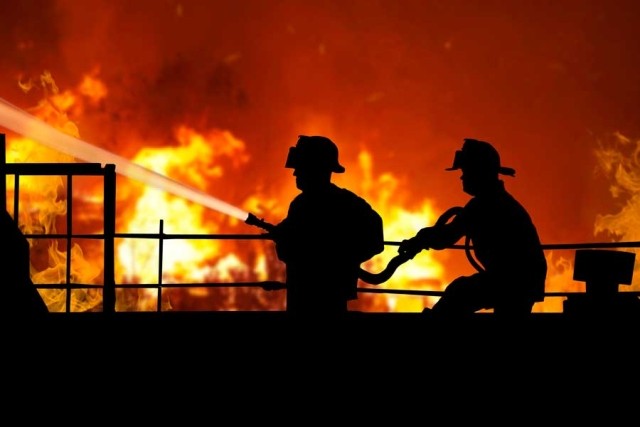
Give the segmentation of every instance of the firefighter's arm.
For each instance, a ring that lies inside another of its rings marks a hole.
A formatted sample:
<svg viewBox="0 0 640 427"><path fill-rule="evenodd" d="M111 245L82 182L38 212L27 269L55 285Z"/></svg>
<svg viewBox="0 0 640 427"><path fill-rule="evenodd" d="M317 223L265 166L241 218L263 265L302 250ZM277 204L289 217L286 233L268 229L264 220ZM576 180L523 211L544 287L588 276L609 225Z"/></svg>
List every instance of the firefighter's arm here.
<svg viewBox="0 0 640 427"><path fill-rule="evenodd" d="M426 249L430 249L430 235L432 235L434 227L427 227L422 229L413 237L409 239L404 240L401 242L398 250L399 254L412 258L418 253Z"/></svg>
<svg viewBox="0 0 640 427"><path fill-rule="evenodd" d="M427 227L423 228L412 238L402 241L399 248L399 253L405 255L412 257L423 250L433 249L440 250L455 244L463 235L460 226L453 221L452 223Z"/></svg>

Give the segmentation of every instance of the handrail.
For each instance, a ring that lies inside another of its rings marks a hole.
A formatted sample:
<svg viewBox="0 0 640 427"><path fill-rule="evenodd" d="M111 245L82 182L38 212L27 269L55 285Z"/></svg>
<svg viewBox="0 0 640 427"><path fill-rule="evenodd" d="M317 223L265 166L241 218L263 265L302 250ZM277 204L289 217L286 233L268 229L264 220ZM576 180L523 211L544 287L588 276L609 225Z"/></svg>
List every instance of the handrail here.
<svg viewBox="0 0 640 427"><path fill-rule="evenodd" d="M105 228L103 233L89 234L72 234L72 219L70 213L67 218L67 233L45 234L23 234L28 239L66 239L69 246L72 238L91 239L101 239L105 240L104 277L103 284L91 284L71 283L71 257L67 257L66 276L66 283L39 283L33 285L39 289L64 289L68 291L75 289L103 288L103 306L105 312L115 312L115 289L120 288L158 288L158 310L160 310L161 290L167 288L205 287L209 288L228 287L259 287L265 290L281 290L287 288L284 283L276 281L248 282L184 283L162 283L162 260L163 244L164 240L184 239L195 240L199 239L212 240L271 240L267 233L236 233L202 234L164 233L161 220L160 233L116 233L115 228L116 209L115 204L115 164L103 165L95 163L7 163L4 149L6 142L4 134L0 133L0 177L15 174L14 213L18 208L19 176L24 175L60 175L68 177L67 200L72 201L72 183L70 178L77 175L89 175L104 176L104 218ZM158 283L150 284L115 284L114 243L115 238L155 239L159 241L159 260ZM592 242L549 244L542 244L542 250L602 249L607 248L640 248L640 241L622 241L620 242ZM441 296L444 291L358 287L357 291L361 293L377 293L431 296ZM544 297L566 297L585 292L545 292ZM6 194L6 179L0 179L0 194ZM401 246L401 241L384 241L384 246ZM463 245L452 245L443 249L474 249ZM6 197L0 197L0 207L6 207ZM625 294L640 295L640 291L620 291ZM71 292L67 292L67 311L70 306Z"/></svg>
<svg viewBox="0 0 640 427"><path fill-rule="evenodd" d="M129 238L150 239L177 240L181 239L190 240L270 240L269 234L263 233L228 233L206 234L172 233L119 233L117 232L112 235L116 238ZM592 242L570 243L541 244L542 250L585 249L622 248L640 248L640 241L622 241L618 242ZM25 234L25 237L32 238L42 238L46 239L67 237L67 234L35 234ZM103 233L97 233L95 234L72 234L73 237L80 238L102 238L106 235ZM384 241L384 246L398 246L403 242L399 241ZM451 245L443 249L465 249L465 245Z"/></svg>
<svg viewBox="0 0 640 427"><path fill-rule="evenodd" d="M113 238L133 238L163 240L175 240L179 239L192 240L204 239L209 240L223 239L230 240L267 240L271 238L265 233L229 233L207 234L171 233L160 232L162 233L114 233ZM192 283L115 284L115 288L178 288L201 287L207 288L234 287L255 287L267 290L279 290L287 288L284 283L276 281L253 282L214 282ZM564 249L605 248L635 248L640 247L640 241L623 241L619 242L593 242L554 244L542 244L543 250ZM357 292L364 293L399 294L425 296L441 296L443 291L437 290L394 289L384 288L372 288L358 287ZM65 285L40 283L35 285L38 288L57 288L74 289L100 287L100 285L78 284L79 283ZM561 292L545 292L544 297L564 297L585 293L573 291ZM24 234L29 238L48 238L67 237L67 234ZM105 234L80 234L71 236L78 238L103 238ZM385 241L384 245L399 246L402 242L396 241ZM453 245L443 249L464 249L464 245ZM640 291L621 291L627 294L640 295Z"/></svg>

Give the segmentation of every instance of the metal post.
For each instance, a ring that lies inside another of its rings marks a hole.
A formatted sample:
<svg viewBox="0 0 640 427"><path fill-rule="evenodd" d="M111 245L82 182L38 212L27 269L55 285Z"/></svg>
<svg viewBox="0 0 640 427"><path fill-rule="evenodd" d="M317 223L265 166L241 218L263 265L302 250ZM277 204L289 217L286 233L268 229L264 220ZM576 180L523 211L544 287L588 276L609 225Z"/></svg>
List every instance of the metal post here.
<svg viewBox="0 0 640 427"><path fill-rule="evenodd" d="M18 224L19 220L19 199L20 179L20 175L15 173L14 178L14 186L13 209L13 215L14 219Z"/></svg>
<svg viewBox="0 0 640 427"><path fill-rule="evenodd" d="M159 249L158 278L158 282L157 305L157 311L160 312L162 311L161 301L162 299L162 285L163 263L163 224L164 224L163 220L160 220L159 231Z"/></svg>
<svg viewBox="0 0 640 427"><path fill-rule="evenodd" d="M0 134L0 174L2 177L0 184L0 192L2 196L0 199L0 208L7 210L7 204L6 197L7 197L6 188L6 138L5 134Z"/></svg>
<svg viewBox="0 0 640 427"><path fill-rule="evenodd" d="M104 270L103 274L104 278L103 291L103 312L108 313L114 313L116 305L115 262L115 244L116 204L116 173L114 164L107 164L104 168L104 201L103 205L104 211Z"/></svg>
<svg viewBox="0 0 640 427"><path fill-rule="evenodd" d="M66 220L67 224L66 239L67 250L66 265L65 283L66 287L66 311L67 313L71 312L72 289L71 284L71 271L72 237L73 233L72 229L73 219L73 205L72 201L73 197L73 176L70 172L67 176L67 215Z"/></svg>

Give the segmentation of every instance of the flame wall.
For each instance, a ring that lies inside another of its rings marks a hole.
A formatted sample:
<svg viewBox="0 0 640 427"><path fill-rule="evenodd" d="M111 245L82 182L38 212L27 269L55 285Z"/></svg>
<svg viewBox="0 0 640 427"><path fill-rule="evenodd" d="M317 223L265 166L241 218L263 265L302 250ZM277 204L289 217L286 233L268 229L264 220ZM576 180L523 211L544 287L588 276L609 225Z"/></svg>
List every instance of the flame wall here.
<svg viewBox="0 0 640 427"><path fill-rule="evenodd" d="M466 202L457 174L444 172L464 136L491 140L500 151L504 163L517 169L516 179L506 178L508 189L526 205L536 222L544 243L609 240L616 227L595 226L599 215L618 214L627 199L608 192L616 178L600 167L599 154L603 145L619 143L621 134L634 142L639 136L640 60L635 43L639 38L640 7L633 0L548 2L492 1L357 0L345 1L123 1L24 0L0 5L0 47L3 57L0 73L0 95L21 107L30 107L44 96L37 86L25 93L18 84L37 80L44 70L49 70L60 88L78 87L87 74L105 83L106 94L70 113L83 139L132 159L143 148L176 145L176 130L182 126L203 130L224 129L246 144L249 160L233 172L235 185L216 188L216 196L239 205L256 193L278 196L280 213L294 190L290 172L283 168L287 147L295 142L297 134L326 134L339 144L342 158L354 168L363 149L371 153L373 175L389 174L398 180L398 197L392 201L407 209L417 209L427 199L432 201L435 213Z"/></svg>

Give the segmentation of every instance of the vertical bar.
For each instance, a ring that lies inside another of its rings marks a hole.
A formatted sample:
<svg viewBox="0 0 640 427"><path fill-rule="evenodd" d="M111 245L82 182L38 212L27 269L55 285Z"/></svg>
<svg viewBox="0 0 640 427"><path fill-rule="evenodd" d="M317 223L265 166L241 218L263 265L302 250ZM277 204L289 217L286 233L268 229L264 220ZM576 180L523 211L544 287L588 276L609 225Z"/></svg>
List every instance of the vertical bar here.
<svg viewBox="0 0 640 427"><path fill-rule="evenodd" d="M15 174L14 179L14 186L13 209L13 213L14 219L16 222L16 224L18 224L19 218L19 194L20 180L20 176L19 174Z"/></svg>
<svg viewBox="0 0 640 427"><path fill-rule="evenodd" d="M66 237L67 248L66 267L65 281L66 287L66 311L67 313L71 312L71 299L72 295L71 282L71 266L72 240L73 208L72 204L73 186L72 174L67 174L67 209L66 228L67 226Z"/></svg>
<svg viewBox="0 0 640 427"><path fill-rule="evenodd" d="M0 208L7 210L7 203L6 199L7 195L6 182L6 138L5 134L0 134L0 174L2 177L0 184L0 192L2 196L0 199Z"/></svg>
<svg viewBox="0 0 640 427"><path fill-rule="evenodd" d="M159 231L159 253L158 276L158 282L157 305L157 310L158 312L162 311L161 303L162 299L162 290L163 258L163 220L160 220Z"/></svg>
<svg viewBox="0 0 640 427"><path fill-rule="evenodd" d="M103 312L108 313L114 313L116 305L115 278L115 247L114 243L115 235L116 213L116 176L114 164L107 164L104 168L104 184L103 196L104 200L103 204L104 214L104 259L103 266L104 270L103 301Z"/></svg>

